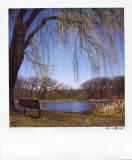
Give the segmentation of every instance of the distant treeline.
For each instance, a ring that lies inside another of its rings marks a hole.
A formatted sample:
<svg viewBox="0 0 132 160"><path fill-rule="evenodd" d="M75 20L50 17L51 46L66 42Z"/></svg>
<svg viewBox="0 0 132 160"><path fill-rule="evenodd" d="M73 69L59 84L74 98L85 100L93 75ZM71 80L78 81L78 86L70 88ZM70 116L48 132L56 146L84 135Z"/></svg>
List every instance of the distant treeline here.
<svg viewBox="0 0 132 160"><path fill-rule="evenodd" d="M87 98L89 99L93 98L98 99L111 98L115 97L119 98L123 98L124 96L124 76L118 76L111 78L103 77L95 78L87 81L81 84L82 89L84 89L85 90L87 94Z"/></svg>
<svg viewBox="0 0 132 160"><path fill-rule="evenodd" d="M69 85L65 85L54 80L49 77L45 76L46 77L41 77L39 78L35 77L31 77L27 78L21 77L17 78L17 80L15 86L15 90L14 97L15 99L24 98L37 98L45 100L62 99L95 99L114 98L123 98L124 96L124 78L125 77L121 76L110 78L102 77L104 78L94 78L83 83L81 85L80 89L74 89L70 86Z"/></svg>

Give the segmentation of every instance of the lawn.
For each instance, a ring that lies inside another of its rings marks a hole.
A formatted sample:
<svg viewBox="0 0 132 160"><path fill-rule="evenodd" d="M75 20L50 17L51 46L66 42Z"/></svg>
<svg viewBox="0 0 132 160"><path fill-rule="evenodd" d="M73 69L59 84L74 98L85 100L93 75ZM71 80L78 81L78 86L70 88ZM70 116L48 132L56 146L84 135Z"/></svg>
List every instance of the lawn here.
<svg viewBox="0 0 132 160"><path fill-rule="evenodd" d="M37 112L26 111L26 115L23 115L22 111L17 112L19 113L10 113L10 127L99 127L118 126L122 126L126 125L123 123L125 122L124 117L119 117L109 116L98 115L94 114L92 115L88 113L74 113L60 112L42 111L41 116L41 118L38 118L38 112L36 111Z"/></svg>

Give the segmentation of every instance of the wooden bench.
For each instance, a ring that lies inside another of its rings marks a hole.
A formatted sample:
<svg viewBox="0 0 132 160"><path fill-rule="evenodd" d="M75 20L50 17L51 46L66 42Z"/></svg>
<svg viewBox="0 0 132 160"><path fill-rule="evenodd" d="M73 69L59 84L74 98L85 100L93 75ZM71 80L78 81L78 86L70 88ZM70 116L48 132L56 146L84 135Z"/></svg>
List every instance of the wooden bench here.
<svg viewBox="0 0 132 160"><path fill-rule="evenodd" d="M39 110L39 117L40 119L41 109L42 109L40 104L39 99L26 99L22 98L24 99L19 99L19 102L20 106L24 108L24 114L25 116L26 108L35 109Z"/></svg>

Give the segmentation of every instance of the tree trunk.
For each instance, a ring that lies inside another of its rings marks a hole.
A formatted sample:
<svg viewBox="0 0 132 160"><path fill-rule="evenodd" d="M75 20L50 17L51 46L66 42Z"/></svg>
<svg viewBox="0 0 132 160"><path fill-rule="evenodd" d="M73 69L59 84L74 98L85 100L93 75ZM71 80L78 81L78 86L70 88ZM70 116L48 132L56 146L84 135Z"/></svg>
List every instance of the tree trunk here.
<svg viewBox="0 0 132 160"><path fill-rule="evenodd" d="M24 51L25 47L24 45L25 37L25 33L21 28L21 27L16 29L14 34L13 37L9 52L9 96L10 108L9 110L13 112L16 111L17 111L15 107L14 98L14 89L17 76L18 72L19 69L21 65L24 58Z"/></svg>
<svg viewBox="0 0 132 160"><path fill-rule="evenodd" d="M35 10L27 22L28 23L23 23L23 19L25 14L27 11L27 9L20 9L20 12L19 12L16 20L15 23L13 31L12 40L9 51L9 103L10 111L16 111L14 100L14 89L17 76L18 72L19 69L21 65L24 58L24 51L27 46L25 46L25 36L28 29L30 25L34 19L40 12L42 10ZM34 36L35 32L33 32L32 36ZM29 45L30 40L29 38L28 43ZM32 38L31 36L30 38Z"/></svg>
<svg viewBox="0 0 132 160"><path fill-rule="evenodd" d="M10 85L9 85L9 99L10 109L9 107L10 112L14 112L18 110L15 108L14 97L14 86Z"/></svg>

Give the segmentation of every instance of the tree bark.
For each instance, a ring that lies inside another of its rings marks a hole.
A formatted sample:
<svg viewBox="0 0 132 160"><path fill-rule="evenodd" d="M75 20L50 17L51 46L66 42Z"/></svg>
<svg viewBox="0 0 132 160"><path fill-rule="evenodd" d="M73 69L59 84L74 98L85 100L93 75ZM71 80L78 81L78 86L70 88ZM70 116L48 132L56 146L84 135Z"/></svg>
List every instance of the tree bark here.
<svg viewBox="0 0 132 160"><path fill-rule="evenodd" d="M25 39L26 33L29 27L34 19L43 9L37 10L38 9L33 10L33 11L29 19L24 23L23 22L23 18L27 10L28 9L20 9L20 11L16 20L15 23L13 31L13 35L11 45L9 51L9 99L10 111L16 111L14 100L14 89L17 76L18 71L21 65L24 58L24 51L30 43L30 42L33 37L40 29L41 28L45 25L47 21L52 20L64 20L61 18L56 17L58 16L53 16L45 18L42 21L30 34L27 38L25 42Z"/></svg>
<svg viewBox="0 0 132 160"><path fill-rule="evenodd" d="M14 97L14 88L13 84L10 84L9 82L9 103L10 107L9 108L10 112L14 112L18 110L15 108Z"/></svg>
<svg viewBox="0 0 132 160"><path fill-rule="evenodd" d="M14 89L17 76L18 72L19 69L21 65L24 58L24 53L25 45L24 47L25 39L25 31L23 26L21 22L19 21L18 25L17 23L16 25L13 32L13 36L11 45L9 51L9 100L10 104L8 105L10 105L9 110L13 112L16 111L17 111L15 107L14 98Z"/></svg>

